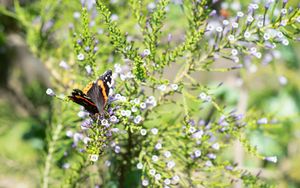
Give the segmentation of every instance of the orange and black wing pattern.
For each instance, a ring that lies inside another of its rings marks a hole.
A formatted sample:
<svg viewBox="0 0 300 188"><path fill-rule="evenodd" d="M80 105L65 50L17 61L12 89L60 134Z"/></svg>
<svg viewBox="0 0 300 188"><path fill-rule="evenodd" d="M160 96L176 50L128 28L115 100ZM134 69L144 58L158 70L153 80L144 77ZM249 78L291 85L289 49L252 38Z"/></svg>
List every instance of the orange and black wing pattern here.
<svg viewBox="0 0 300 188"><path fill-rule="evenodd" d="M107 103L111 82L112 71L108 70L94 82L90 82L82 91L78 89L74 89L72 93L72 96L68 96L70 100L84 107L90 114L94 114L98 113L102 114Z"/></svg>
<svg viewBox="0 0 300 188"><path fill-rule="evenodd" d="M86 111L87 111L92 114L94 114L98 113L98 111L97 107L93 101L89 98L88 98L86 94L84 94L81 90L77 89L74 89L71 94L71 96L68 96L69 99L78 104L84 107Z"/></svg>

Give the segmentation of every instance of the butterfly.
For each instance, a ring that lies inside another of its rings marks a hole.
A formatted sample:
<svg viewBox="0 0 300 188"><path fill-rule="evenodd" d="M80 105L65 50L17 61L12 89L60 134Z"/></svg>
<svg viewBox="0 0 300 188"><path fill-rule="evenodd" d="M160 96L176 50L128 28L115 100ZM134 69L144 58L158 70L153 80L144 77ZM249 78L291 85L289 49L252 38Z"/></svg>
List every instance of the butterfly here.
<svg viewBox="0 0 300 188"><path fill-rule="evenodd" d="M82 90L78 89L73 89L71 96L68 96L69 99L78 104L84 107L86 111L88 111L91 115L98 114L102 115L104 113L104 109L106 105L108 100L108 96L111 84L112 79L111 78L112 74L112 70L108 70L95 81L88 83L86 87Z"/></svg>

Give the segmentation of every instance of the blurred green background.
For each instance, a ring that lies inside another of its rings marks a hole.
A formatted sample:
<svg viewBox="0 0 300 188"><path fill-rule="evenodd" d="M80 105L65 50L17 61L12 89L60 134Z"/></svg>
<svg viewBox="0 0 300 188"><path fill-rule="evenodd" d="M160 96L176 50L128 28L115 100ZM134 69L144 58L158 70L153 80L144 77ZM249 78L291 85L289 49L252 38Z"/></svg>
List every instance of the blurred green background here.
<svg viewBox="0 0 300 188"><path fill-rule="evenodd" d="M0 187L39 187L44 163L46 144L46 129L51 113L51 98L45 94L46 88L51 86L51 78L47 68L43 64L42 60L32 53L30 46L21 22L3 10L14 10L13 1L1 0L0 23ZM263 155L270 156L277 155L279 160L276 164L265 163L247 155L239 155L245 168L256 173L262 169L261 178L277 183L278 187L300 187L300 81L300 53L300 44L291 42L289 46L279 47L277 53L282 56L267 66L258 64L255 71L251 72L247 71L222 73L203 73L198 81L209 84L224 81L220 94L228 104L234 104L240 100L245 100L248 113L260 113L262 117L279 121L279 123L259 127L248 131L247 135L253 145L258 145L258 149ZM39 10L44 8L35 1L24 0L19 3L31 17L38 17ZM170 6L170 11L167 18L170 28L177 28L180 23L181 11L178 6ZM241 7L251 1L223 1L218 8L231 9L235 2ZM73 17L75 8L63 11L63 15ZM133 23L120 22L121 26L128 28ZM74 3L70 1L70 7L78 7L79 2ZM115 10L117 13L126 11L120 6ZM243 79L243 90L238 86ZM290 4L296 4L298 0L292 0ZM179 35L182 30L178 30Z"/></svg>

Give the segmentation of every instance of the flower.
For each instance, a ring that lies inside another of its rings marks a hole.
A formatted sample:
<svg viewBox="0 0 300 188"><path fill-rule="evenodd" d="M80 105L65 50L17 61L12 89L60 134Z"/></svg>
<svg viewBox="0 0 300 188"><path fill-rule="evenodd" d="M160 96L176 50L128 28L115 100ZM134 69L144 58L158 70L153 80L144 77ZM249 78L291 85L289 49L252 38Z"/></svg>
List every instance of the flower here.
<svg viewBox="0 0 300 188"><path fill-rule="evenodd" d="M153 135L156 135L158 133L158 129L156 128L152 128L151 131Z"/></svg>
<svg viewBox="0 0 300 188"><path fill-rule="evenodd" d="M143 164L142 163L138 163L137 166L138 169L142 169L143 168Z"/></svg>
<svg viewBox="0 0 300 188"><path fill-rule="evenodd" d="M264 117L264 118L259 119L257 122L259 124L267 124L268 123L268 119Z"/></svg>
<svg viewBox="0 0 300 188"><path fill-rule="evenodd" d="M223 28L219 26L219 27L216 28L216 31L220 33L221 32L223 31Z"/></svg>
<svg viewBox="0 0 300 188"><path fill-rule="evenodd" d="M168 163L167 161L167 166L169 169L173 169L171 168L175 167L176 163L174 161L170 161Z"/></svg>
<svg viewBox="0 0 300 188"><path fill-rule="evenodd" d="M157 155L153 155L152 157L152 161L155 162L159 161L158 160L158 156Z"/></svg>
<svg viewBox="0 0 300 188"><path fill-rule="evenodd" d="M65 61L61 61L59 64L59 66L66 70L70 69L70 67Z"/></svg>
<svg viewBox="0 0 300 188"><path fill-rule="evenodd" d="M282 76L280 76L279 75L278 80L281 85L286 85L288 81L286 77Z"/></svg>
<svg viewBox="0 0 300 188"><path fill-rule="evenodd" d="M109 126L108 120L104 119L102 119L101 122L102 125L107 127L108 126Z"/></svg>
<svg viewBox="0 0 300 188"><path fill-rule="evenodd" d="M50 88L49 87L46 91L46 94L53 97L54 96L56 95L52 89Z"/></svg>
<svg viewBox="0 0 300 188"><path fill-rule="evenodd" d="M92 72L92 69L90 65L86 65L85 68L86 71L89 76Z"/></svg>
<svg viewBox="0 0 300 188"><path fill-rule="evenodd" d="M216 159L216 155L212 153L208 153L210 154L207 154L207 157L211 159Z"/></svg>
<svg viewBox="0 0 300 188"><path fill-rule="evenodd" d="M155 146L155 149L158 150L162 148L162 144L161 143L157 143Z"/></svg>
<svg viewBox="0 0 300 188"><path fill-rule="evenodd" d="M159 174L155 174L155 178L156 180L160 180L161 179L161 175Z"/></svg>
<svg viewBox="0 0 300 188"><path fill-rule="evenodd" d="M277 163L277 156L268 156L270 157L265 157L265 161L266 160L270 162Z"/></svg>
<svg viewBox="0 0 300 188"><path fill-rule="evenodd" d="M145 49L143 52L143 56L147 56L151 54L150 50L149 49Z"/></svg>
<svg viewBox="0 0 300 188"><path fill-rule="evenodd" d="M149 181L147 179L143 179L145 180L142 180L142 185L144 186L148 186L149 185Z"/></svg>
<svg viewBox="0 0 300 188"><path fill-rule="evenodd" d="M246 31L244 34L245 39L246 38L250 38L251 35L250 32Z"/></svg>
<svg viewBox="0 0 300 188"><path fill-rule="evenodd" d="M240 11L238 13L237 11L237 16L241 18L242 17L244 16L244 13Z"/></svg>
<svg viewBox="0 0 300 188"><path fill-rule="evenodd" d="M81 61L84 60L85 57L84 54L80 53L77 55L77 59Z"/></svg>
<svg viewBox="0 0 300 188"><path fill-rule="evenodd" d="M212 162L209 160L205 162L205 164L208 168L209 167L213 166Z"/></svg>
<svg viewBox="0 0 300 188"><path fill-rule="evenodd" d="M142 136L145 136L147 134L147 130L145 129L141 129L140 132Z"/></svg>
<svg viewBox="0 0 300 188"><path fill-rule="evenodd" d="M232 55L235 56L238 54L238 50L234 49L232 49L231 52Z"/></svg>
<svg viewBox="0 0 300 188"><path fill-rule="evenodd" d="M228 38L229 41L232 42L236 39L235 38L234 35L229 35Z"/></svg>
<svg viewBox="0 0 300 188"><path fill-rule="evenodd" d="M156 170L154 169L150 169L149 172L150 175L154 176L156 172Z"/></svg>
<svg viewBox="0 0 300 188"><path fill-rule="evenodd" d="M171 157L171 152L169 151L165 151L164 154L165 157L167 158Z"/></svg>
<svg viewBox="0 0 300 188"><path fill-rule="evenodd" d="M165 91L166 89L166 85L163 84L161 85L157 88L161 91Z"/></svg>
<svg viewBox="0 0 300 188"><path fill-rule="evenodd" d="M141 122L142 118L139 114L138 117L137 115L134 119L134 123L136 124L139 124Z"/></svg>
<svg viewBox="0 0 300 188"><path fill-rule="evenodd" d="M169 185L171 182L171 180L167 178L164 180L164 184Z"/></svg>
<svg viewBox="0 0 300 188"><path fill-rule="evenodd" d="M117 21L119 19L118 15L114 14L112 14L111 17L111 21Z"/></svg>
<svg viewBox="0 0 300 188"><path fill-rule="evenodd" d="M171 86L172 90L176 91L178 89L178 85L176 84L171 84Z"/></svg>
<svg viewBox="0 0 300 188"><path fill-rule="evenodd" d="M220 146L219 143L214 143L211 147L216 150L219 150Z"/></svg>
<svg viewBox="0 0 300 188"><path fill-rule="evenodd" d="M94 162L96 162L98 160L99 156L100 155L94 154L93 153L90 157L90 160Z"/></svg>
<svg viewBox="0 0 300 188"><path fill-rule="evenodd" d="M196 150L194 153L195 157L197 158L201 156L201 151L200 150Z"/></svg>

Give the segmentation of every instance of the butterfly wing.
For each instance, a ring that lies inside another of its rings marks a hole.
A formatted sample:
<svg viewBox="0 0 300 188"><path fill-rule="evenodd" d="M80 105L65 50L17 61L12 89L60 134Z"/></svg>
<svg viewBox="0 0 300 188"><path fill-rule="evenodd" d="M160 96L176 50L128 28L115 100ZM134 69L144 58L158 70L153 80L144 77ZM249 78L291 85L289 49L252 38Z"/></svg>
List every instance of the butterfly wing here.
<svg viewBox="0 0 300 188"><path fill-rule="evenodd" d="M105 106L106 106L108 100L108 96L110 87L112 72L110 69L109 71L107 71L101 76L99 78L91 87L87 93L87 96L91 98L91 99L96 105L100 114L102 114Z"/></svg>
<svg viewBox="0 0 300 188"><path fill-rule="evenodd" d="M68 96L69 99L78 104L84 107L89 113L94 114L99 112L97 107L95 103L89 98L80 90L78 89L74 89L71 96Z"/></svg>

